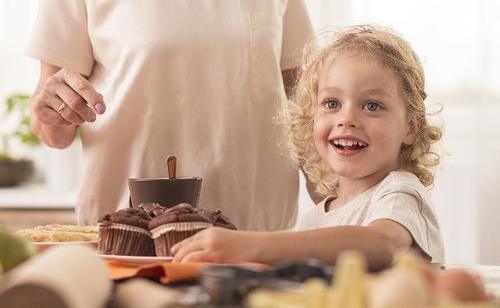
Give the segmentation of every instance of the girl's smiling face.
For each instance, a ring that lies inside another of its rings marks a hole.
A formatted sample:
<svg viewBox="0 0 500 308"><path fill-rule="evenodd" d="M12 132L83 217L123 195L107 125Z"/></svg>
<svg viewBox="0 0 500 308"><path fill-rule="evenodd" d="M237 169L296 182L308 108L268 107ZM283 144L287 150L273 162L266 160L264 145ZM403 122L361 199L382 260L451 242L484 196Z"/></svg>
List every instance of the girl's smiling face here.
<svg viewBox="0 0 500 308"><path fill-rule="evenodd" d="M359 179L384 177L388 172L397 169L400 150L402 144L412 144L415 140L415 136L407 122L405 96L401 88L401 83L396 73L375 58L364 54L350 53L343 53L336 56L331 56L326 60L319 77L317 110L314 119L314 141L319 154L328 164L339 178Z"/></svg>

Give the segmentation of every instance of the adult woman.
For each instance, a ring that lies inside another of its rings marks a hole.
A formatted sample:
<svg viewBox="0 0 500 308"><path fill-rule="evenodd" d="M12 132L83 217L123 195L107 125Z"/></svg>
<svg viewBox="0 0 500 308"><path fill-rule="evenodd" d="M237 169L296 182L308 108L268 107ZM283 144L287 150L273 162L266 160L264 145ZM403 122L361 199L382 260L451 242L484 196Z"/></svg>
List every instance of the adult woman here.
<svg viewBox="0 0 500 308"><path fill-rule="evenodd" d="M84 153L84 175L77 208L79 223L95 223L99 216L127 205L128 196L126 182L128 177L165 176L164 158L168 154L175 154L180 160L178 174L185 176L201 176L205 180L200 205L221 208L241 229L268 230L290 227L295 217L298 187L297 172L284 157L277 145L278 131L274 118L278 105L286 99L282 74L287 77L298 64L300 51L312 30L302 0L263 1L246 0L170 1L40 1L39 17L27 54L41 60L41 76L33 100L33 130L50 146L62 148L71 143L79 126Z"/></svg>

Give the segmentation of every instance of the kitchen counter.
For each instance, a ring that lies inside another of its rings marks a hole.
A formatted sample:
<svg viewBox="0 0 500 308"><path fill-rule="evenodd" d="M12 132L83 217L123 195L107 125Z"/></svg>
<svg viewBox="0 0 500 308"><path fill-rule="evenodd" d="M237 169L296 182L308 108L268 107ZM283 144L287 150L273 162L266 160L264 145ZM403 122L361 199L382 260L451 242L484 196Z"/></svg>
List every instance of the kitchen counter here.
<svg viewBox="0 0 500 308"><path fill-rule="evenodd" d="M37 183L28 183L30 184L6 188L0 188L0 225L12 230L30 227L52 223L65 224L76 224L76 219L74 212L74 207L76 203L77 195L77 191L59 192L50 192L44 185Z"/></svg>
<svg viewBox="0 0 500 308"><path fill-rule="evenodd" d="M30 183L28 184L14 187L0 188L0 209L35 209L39 210L44 209L68 209L73 210L77 199L77 191L55 192L49 191L43 184L37 183Z"/></svg>

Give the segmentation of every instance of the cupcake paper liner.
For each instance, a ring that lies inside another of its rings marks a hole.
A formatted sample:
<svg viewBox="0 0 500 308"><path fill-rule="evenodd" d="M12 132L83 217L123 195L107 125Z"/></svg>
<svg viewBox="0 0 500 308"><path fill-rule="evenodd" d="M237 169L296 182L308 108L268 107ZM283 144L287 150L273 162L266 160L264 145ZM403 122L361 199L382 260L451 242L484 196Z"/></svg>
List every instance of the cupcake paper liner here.
<svg viewBox="0 0 500 308"><path fill-rule="evenodd" d="M141 228L119 224L112 224L109 226L99 226L99 233L100 239L98 245L98 252L104 254L119 255L142 256L150 256L154 255L154 244L149 232Z"/></svg>
<svg viewBox="0 0 500 308"><path fill-rule="evenodd" d="M180 223L176 223L166 224L158 227L152 230L154 241L155 250L157 256L172 256L170 249L177 243L193 235L202 230L212 226L210 223L200 222L184 222Z"/></svg>
<svg viewBox="0 0 500 308"><path fill-rule="evenodd" d="M171 231L189 231L201 229L204 229L212 226L212 224L207 222L179 222L177 223L170 223L161 225L151 230L152 238L154 239L159 237L165 233Z"/></svg>

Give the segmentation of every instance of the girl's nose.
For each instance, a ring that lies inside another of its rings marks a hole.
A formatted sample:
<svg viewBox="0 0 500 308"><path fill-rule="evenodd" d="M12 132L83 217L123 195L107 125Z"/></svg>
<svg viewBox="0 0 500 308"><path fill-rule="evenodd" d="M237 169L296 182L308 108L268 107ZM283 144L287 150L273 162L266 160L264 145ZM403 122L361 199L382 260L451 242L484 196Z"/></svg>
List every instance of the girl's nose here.
<svg viewBox="0 0 500 308"><path fill-rule="evenodd" d="M358 119L356 111L354 108L345 106L340 112L340 117L337 123L337 126L342 127L357 127L359 126Z"/></svg>

